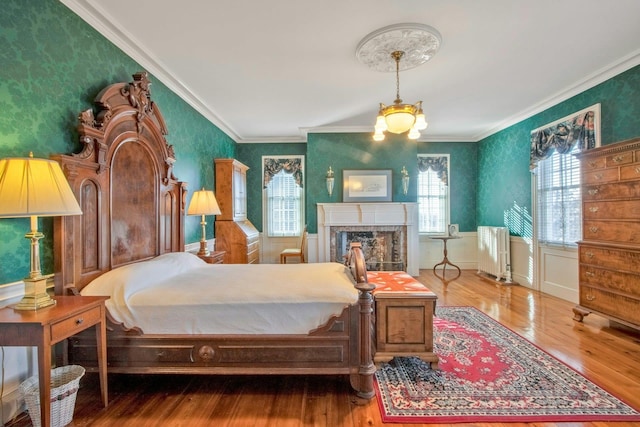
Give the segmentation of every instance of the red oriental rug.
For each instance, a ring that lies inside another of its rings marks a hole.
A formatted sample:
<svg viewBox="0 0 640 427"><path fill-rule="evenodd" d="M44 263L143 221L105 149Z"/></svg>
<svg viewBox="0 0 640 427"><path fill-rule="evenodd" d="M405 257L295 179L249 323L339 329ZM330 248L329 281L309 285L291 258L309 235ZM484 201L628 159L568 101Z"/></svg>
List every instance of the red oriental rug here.
<svg viewBox="0 0 640 427"><path fill-rule="evenodd" d="M414 357L398 357L380 367L376 373L376 390L383 421L394 423L552 422L605 421L640 421L639 412L596 385L568 366L475 308L467 307L438 307L434 325L434 347L440 358L440 370L430 370L430 365Z"/></svg>

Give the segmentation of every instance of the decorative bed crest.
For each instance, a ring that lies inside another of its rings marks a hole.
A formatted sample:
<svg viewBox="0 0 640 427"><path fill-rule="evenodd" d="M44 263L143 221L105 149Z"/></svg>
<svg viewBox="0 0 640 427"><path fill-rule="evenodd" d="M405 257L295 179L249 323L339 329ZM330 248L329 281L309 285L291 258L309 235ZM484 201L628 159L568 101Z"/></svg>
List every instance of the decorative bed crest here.
<svg viewBox="0 0 640 427"><path fill-rule="evenodd" d="M80 113L78 119L79 140L83 146L82 152L73 155L85 159L93 159L97 164L97 172L102 174L106 165L106 157L114 140L124 134L133 133L136 139L144 139L160 147L154 147L154 152L163 154L162 162L165 168L165 174L163 178L164 185L177 180L173 175L173 166L175 159L173 147L168 144L165 137L168 133L165 121L156 104L152 101L150 90L151 82L146 71L133 74L133 81L128 83L117 83L106 87L96 96L95 101L98 111L94 114L93 109L88 109Z"/></svg>

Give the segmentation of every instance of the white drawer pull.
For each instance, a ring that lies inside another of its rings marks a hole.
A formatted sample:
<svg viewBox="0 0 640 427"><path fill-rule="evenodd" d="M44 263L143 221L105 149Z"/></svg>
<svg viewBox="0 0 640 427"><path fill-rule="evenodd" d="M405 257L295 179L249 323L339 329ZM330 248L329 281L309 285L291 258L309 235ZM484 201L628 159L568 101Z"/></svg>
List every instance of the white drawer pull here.
<svg viewBox="0 0 640 427"><path fill-rule="evenodd" d="M591 301L595 300L595 296L591 294L587 295L585 297L587 301Z"/></svg>
<svg viewBox="0 0 640 427"><path fill-rule="evenodd" d="M597 166L597 163L593 161L589 161L591 162L588 162L589 167L593 168Z"/></svg>
<svg viewBox="0 0 640 427"><path fill-rule="evenodd" d="M594 233L594 234L598 232L599 228L600 227L595 226L591 226L590 228L589 226L589 230L593 233Z"/></svg>
<svg viewBox="0 0 640 427"><path fill-rule="evenodd" d="M599 209L599 207L595 206L597 207L590 207L589 210L590 212L594 213L598 211Z"/></svg>
<svg viewBox="0 0 640 427"><path fill-rule="evenodd" d="M596 188L597 189L592 189L588 190L589 195L593 195L592 196L597 194L599 190Z"/></svg>
<svg viewBox="0 0 640 427"><path fill-rule="evenodd" d="M601 180L603 176L602 174L594 174L594 178L597 180Z"/></svg>
<svg viewBox="0 0 640 427"><path fill-rule="evenodd" d="M585 254L587 258L591 258L590 259L594 257L594 253L592 252L586 252Z"/></svg>
<svg viewBox="0 0 640 427"><path fill-rule="evenodd" d="M616 157L612 157L614 158L612 159L614 163L619 163L623 161L624 160L624 156L614 156Z"/></svg>
<svg viewBox="0 0 640 427"><path fill-rule="evenodd" d="M586 271L585 274L588 277L595 277L595 273L591 271Z"/></svg>
<svg viewBox="0 0 640 427"><path fill-rule="evenodd" d="M639 174L640 174L640 167L635 167L635 172Z"/></svg>

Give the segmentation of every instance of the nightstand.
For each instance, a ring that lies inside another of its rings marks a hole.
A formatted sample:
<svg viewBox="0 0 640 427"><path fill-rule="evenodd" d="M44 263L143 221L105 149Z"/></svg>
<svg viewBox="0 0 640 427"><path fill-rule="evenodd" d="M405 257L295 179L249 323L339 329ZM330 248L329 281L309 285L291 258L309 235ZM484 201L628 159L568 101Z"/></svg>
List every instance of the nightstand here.
<svg viewBox="0 0 640 427"><path fill-rule="evenodd" d="M223 264L224 262L224 256L226 252L227 251L213 251L208 255L198 255L199 257L205 261L210 264Z"/></svg>
<svg viewBox="0 0 640 427"><path fill-rule="evenodd" d="M9 307L0 309L0 346L38 346L38 366L41 413L41 426L46 427L50 426L51 399L50 395L51 365L51 349L53 345L79 332L94 326L96 330L99 375L102 398L105 408L108 404L106 350L105 300L109 297L90 296L55 296L56 304L52 306L35 311L19 311Z"/></svg>

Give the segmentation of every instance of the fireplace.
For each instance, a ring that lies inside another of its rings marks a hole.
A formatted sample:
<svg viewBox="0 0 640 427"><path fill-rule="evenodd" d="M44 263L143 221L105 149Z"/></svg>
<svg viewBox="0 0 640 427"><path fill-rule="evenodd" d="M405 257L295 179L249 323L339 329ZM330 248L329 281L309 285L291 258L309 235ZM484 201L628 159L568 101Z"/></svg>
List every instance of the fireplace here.
<svg viewBox="0 0 640 427"><path fill-rule="evenodd" d="M368 270L405 271L414 276L418 276L418 254L417 203L336 203L334 204L318 204L318 257L320 262L329 261L343 262L345 254L351 241L361 242Z"/></svg>
<svg viewBox="0 0 640 427"><path fill-rule="evenodd" d="M406 227L400 226L382 227L378 226L348 227L337 226L330 228L331 240L331 260L343 260L348 252L351 242L360 242L362 247L368 271L406 271Z"/></svg>

